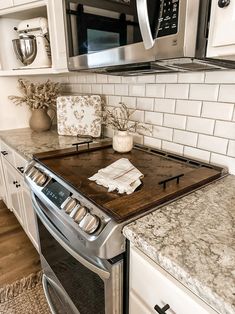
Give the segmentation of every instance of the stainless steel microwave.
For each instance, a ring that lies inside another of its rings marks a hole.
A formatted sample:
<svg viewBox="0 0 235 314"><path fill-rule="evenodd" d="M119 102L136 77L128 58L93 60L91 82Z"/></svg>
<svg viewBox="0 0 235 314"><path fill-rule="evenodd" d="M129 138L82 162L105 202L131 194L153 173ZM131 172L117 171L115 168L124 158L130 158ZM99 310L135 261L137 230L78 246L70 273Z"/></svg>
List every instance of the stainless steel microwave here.
<svg viewBox="0 0 235 314"><path fill-rule="evenodd" d="M233 64L225 66L224 61L205 59L207 42L211 0L85 0L64 0L64 8L66 17L68 60L69 70L84 70L117 74L133 75L137 72L145 74L155 72L188 71L233 67Z"/></svg>

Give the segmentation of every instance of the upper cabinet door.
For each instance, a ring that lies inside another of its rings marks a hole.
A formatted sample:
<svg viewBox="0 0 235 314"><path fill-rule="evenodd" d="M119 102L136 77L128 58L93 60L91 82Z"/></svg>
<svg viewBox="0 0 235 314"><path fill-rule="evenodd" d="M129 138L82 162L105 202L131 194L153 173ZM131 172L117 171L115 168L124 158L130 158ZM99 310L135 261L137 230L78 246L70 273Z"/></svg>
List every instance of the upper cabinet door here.
<svg viewBox="0 0 235 314"><path fill-rule="evenodd" d="M13 6L13 0L0 0L0 9L3 9L8 8L12 6Z"/></svg>
<svg viewBox="0 0 235 314"><path fill-rule="evenodd" d="M235 31L234 33L235 25L235 1L223 0L212 0L211 14L209 35L208 44L207 57L214 57L226 59L231 60L235 60Z"/></svg>
<svg viewBox="0 0 235 314"><path fill-rule="evenodd" d="M20 5L28 3L34 2L37 0L13 0L15 6L18 5Z"/></svg>

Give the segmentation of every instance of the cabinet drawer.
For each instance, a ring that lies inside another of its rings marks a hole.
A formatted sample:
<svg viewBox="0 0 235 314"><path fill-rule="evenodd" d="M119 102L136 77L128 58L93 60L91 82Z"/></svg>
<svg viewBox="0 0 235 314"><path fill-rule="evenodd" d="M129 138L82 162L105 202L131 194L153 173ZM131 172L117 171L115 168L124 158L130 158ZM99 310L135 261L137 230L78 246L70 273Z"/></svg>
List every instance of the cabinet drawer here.
<svg viewBox="0 0 235 314"><path fill-rule="evenodd" d="M3 9L8 8L12 6L13 6L13 0L0 0L0 9Z"/></svg>
<svg viewBox="0 0 235 314"><path fill-rule="evenodd" d="M1 142L1 153L4 158L14 166L15 166L14 153L13 149L8 146L8 145L3 142Z"/></svg>
<svg viewBox="0 0 235 314"><path fill-rule="evenodd" d="M15 166L18 171L23 175L24 171L25 168L28 162L26 159L19 154L15 152Z"/></svg>
<svg viewBox="0 0 235 314"><path fill-rule="evenodd" d="M162 307L169 303L171 309L167 310L167 314L210 314L214 314L218 313L215 311L198 297L180 283L145 255L136 248L132 247L130 256L131 260L130 269L130 314L134 314L139 313L136 308L139 302L143 308L149 309L149 313L157 314L157 311L153 309L155 305ZM138 302L134 301L138 298Z"/></svg>

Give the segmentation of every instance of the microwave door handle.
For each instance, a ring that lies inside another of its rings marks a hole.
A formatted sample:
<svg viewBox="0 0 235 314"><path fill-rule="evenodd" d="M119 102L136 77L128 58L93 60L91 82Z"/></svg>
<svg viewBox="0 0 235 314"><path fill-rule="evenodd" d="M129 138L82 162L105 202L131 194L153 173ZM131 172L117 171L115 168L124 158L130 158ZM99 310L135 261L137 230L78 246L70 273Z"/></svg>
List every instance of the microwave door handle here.
<svg viewBox="0 0 235 314"><path fill-rule="evenodd" d="M35 196L34 193L31 193L33 206L38 216L45 227L48 231L64 249L69 253L76 259L84 266L99 276L104 279L108 279L110 277L110 273L106 270L103 268L97 266L87 260L87 259L80 255L71 248L69 246L62 237L60 233L56 230L47 218L37 201Z"/></svg>
<svg viewBox="0 0 235 314"><path fill-rule="evenodd" d="M149 19L148 13L147 0L136 0L137 8L137 12L139 23L141 33L143 40L143 44L144 42L145 49L150 49L152 48L154 44L154 40L152 36Z"/></svg>
<svg viewBox="0 0 235 314"><path fill-rule="evenodd" d="M47 279L47 278L44 274L42 278L42 283L45 296L49 307L52 314L57 314L52 302L49 292L48 286L49 282Z"/></svg>

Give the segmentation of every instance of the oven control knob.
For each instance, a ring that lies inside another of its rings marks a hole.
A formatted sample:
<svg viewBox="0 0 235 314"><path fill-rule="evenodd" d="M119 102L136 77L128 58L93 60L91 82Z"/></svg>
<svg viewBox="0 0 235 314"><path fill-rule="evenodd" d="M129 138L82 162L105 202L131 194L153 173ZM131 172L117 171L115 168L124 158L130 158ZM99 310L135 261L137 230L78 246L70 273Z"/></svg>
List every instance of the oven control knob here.
<svg viewBox="0 0 235 314"><path fill-rule="evenodd" d="M89 234L91 234L95 232L98 228L100 224L100 219L96 216L89 213L87 213L85 217L82 220L79 225L83 231Z"/></svg>
<svg viewBox="0 0 235 314"><path fill-rule="evenodd" d="M34 176L40 171L37 169L38 168L32 167L27 174L28 177L33 180Z"/></svg>
<svg viewBox="0 0 235 314"><path fill-rule="evenodd" d="M87 207L81 206L80 206L73 217L75 222L78 223L82 222L81 221L87 213L89 211L85 208Z"/></svg>
<svg viewBox="0 0 235 314"><path fill-rule="evenodd" d="M41 187L45 184L48 179L47 175L39 171L34 175L33 181L36 182L34 183Z"/></svg>
<svg viewBox="0 0 235 314"><path fill-rule="evenodd" d="M74 208L78 205L78 201L75 199L71 197L69 197L65 200L66 201L62 203L61 208L63 210L68 214L70 214Z"/></svg>

